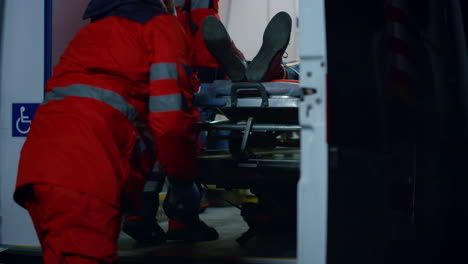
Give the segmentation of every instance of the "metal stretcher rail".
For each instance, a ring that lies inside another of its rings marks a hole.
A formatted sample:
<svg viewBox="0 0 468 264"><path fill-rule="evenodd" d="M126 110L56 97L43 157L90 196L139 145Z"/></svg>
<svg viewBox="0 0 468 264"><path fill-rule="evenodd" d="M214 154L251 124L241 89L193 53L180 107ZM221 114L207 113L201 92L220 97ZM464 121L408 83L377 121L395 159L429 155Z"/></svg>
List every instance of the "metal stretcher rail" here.
<svg viewBox="0 0 468 264"><path fill-rule="evenodd" d="M227 97L220 97L226 101L224 108L243 107L258 107L281 108L285 108L289 107L292 108L296 108L299 106L300 98L293 97L287 96L269 96L266 102L268 102L268 106L262 106L262 98L258 98L248 97L238 98L235 104L232 103L233 101L231 97L225 96Z"/></svg>
<svg viewBox="0 0 468 264"><path fill-rule="evenodd" d="M226 116L229 120L238 122L247 120L250 117L254 118L256 124L298 124L298 110L302 95L302 89L298 84L284 83L267 83L245 82L233 83L226 86L230 94L226 92L217 99L225 100L225 106L216 108L218 113ZM268 131L272 131L272 128L268 128ZM283 131L290 131L289 128Z"/></svg>
<svg viewBox="0 0 468 264"><path fill-rule="evenodd" d="M199 123L199 127L202 131L213 130L211 129L225 130L244 131L247 124L232 123L228 121L213 121L211 122ZM253 124L251 128L252 132L275 131L284 132L291 132L300 131L301 127L300 125L296 125L274 124Z"/></svg>
<svg viewBox="0 0 468 264"><path fill-rule="evenodd" d="M198 161L201 174L205 183L210 184L215 184L221 186L225 185L232 186L243 185L248 186L253 182L263 181L268 182L272 180L293 181L297 180L299 176L300 166L300 151L296 148L277 148L269 150L262 150L254 149L252 158L245 160L239 160L232 156L231 152L224 150L209 150L201 153Z"/></svg>

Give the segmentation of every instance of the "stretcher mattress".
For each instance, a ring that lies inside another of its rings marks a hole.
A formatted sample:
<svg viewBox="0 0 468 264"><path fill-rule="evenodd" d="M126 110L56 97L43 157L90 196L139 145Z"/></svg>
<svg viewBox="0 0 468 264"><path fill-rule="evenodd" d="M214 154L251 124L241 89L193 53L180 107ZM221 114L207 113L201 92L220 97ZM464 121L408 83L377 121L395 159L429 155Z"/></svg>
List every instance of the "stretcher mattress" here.
<svg viewBox="0 0 468 264"><path fill-rule="evenodd" d="M298 83L286 82L241 83L233 83L228 80L218 80L213 83L213 86L217 87L219 91L224 91L224 93L219 94L218 97L226 101L226 105L218 109L220 113L224 114L227 118L233 121L242 121L252 117L258 122L278 123L287 124L294 124L298 122L298 109L302 93L302 89Z"/></svg>

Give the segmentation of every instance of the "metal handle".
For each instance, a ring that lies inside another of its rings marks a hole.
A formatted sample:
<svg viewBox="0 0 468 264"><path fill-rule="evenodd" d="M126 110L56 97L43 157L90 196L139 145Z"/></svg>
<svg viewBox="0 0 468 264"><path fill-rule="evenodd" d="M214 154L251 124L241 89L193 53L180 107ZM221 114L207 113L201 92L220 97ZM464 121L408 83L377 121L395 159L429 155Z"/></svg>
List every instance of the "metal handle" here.
<svg viewBox="0 0 468 264"><path fill-rule="evenodd" d="M267 95L265 87L260 83L256 82L237 82L239 83L234 83L231 88L231 106L233 107L237 107L238 95L239 91L250 91L254 90L258 91L259 94L262 99L262 101L260 107L268 107L269 104L268 99L268 95Z"/></svg>

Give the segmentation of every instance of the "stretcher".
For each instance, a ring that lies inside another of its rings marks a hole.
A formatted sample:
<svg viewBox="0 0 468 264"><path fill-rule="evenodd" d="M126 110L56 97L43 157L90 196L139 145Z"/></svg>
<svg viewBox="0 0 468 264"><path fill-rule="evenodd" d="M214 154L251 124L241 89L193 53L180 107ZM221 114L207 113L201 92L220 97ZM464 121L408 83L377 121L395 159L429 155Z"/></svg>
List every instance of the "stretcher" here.
<svg viewBox="0 0 468 264"><path fill-rule="evenodd" d="M200 169L205 181L211 184L226 185L233 187L241 185L247 185L252 182L270 179L277 177L284 177L288 179L297 179L299 174L299 137L300 127L298 123L298 108L303 94L299 83L290 81L257 83L258 82L245 82L235 83L224 81L214 81L213 85L221 92L216 99L225 100L226 106L214 108L217 113L226 117L224 121L209 121L200 124L200 129L207 132L207 137L216 137L220 140L228 140L228 149L222 150L207 150L201 153L199 159ZM221 178L218 172L224 169L225 172ZM225 131L221 137L219 131Z"/></svg>
<svg viewBox="0 0 468 264"><path fill-rule="evenodd" d="M250 189L258 198L259 204L254 206L245 204L241 207L241 214L249 226L249 230L241 235L236 241L241 244L245 244L263 228L249 218L256 219L255 215L265 213L273 215L277 213L277 207L286 208L294 208L296 186L300 173L300 161L299 134L301 128L298 121L298 110L302 95L302 90L298 82L269 82L265 83L249 82L232 83L228 81L214 81L215 91L222 91L217 98L227 102L224 106L213 109L218 114L224 116L226 120L220 121L208 121L200 124L200 130L205 131L208 138L218 137L218 139L228 141L228 149L209 149L202 151L199 157L199 173L202 182L228 189ZM288 216L283 222L295 218L290 216L295 214L294 209L282 214ZM286 233L295 235L294 228L287 229ZM264 212L257 211L260 207ZM284 192L288 195L278 195Z"/></svg>
<svg viewBox="0 0 468 264"><path fill-rule="evenodd" d="M211 184L215 184L219 186L233 188L250 188L252 184L260 184L263 182L271 182L289 180L295 181L299 179L300 159L299 149L295 148L286 148L265 149L252 149L253 156L247 159L238 159L226 150L208 150L201 153L199 159L200 173L203 177L203 181Z"/></svg>
<svg viewBox="0 0 468 264"><path fill-rule="evenodd" d="M295 81L285 80L274 82L265 82L261 83L253 82L245 82L235 83L224 81L214 81L213 86L225 89L217 89L226 92L217 97L226 101L226 106L217 109L220 114L224 115L230 120L235 122L247 120L250 117L254 118L256 123L291 124L298 124L298 111L299 103L303 94L299 83Z"/></svg>

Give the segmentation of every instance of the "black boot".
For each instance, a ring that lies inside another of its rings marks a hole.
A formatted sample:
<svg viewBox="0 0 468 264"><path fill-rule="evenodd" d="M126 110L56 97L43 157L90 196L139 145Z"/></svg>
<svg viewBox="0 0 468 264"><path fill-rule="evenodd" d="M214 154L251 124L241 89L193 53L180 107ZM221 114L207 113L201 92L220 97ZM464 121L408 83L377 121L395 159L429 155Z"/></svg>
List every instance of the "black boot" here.
<svg viewBox="0 0 468 264"><path fill-rule="evenodd" d="M235 82L238 82L246 80L245 72L247 63L243 54L238 50L221 21L214 16L209 16L203 21L202 28L202 33L205 44L207 48L220 65L230 79Z"/></svg>
<svg viewBox="0 0 468 264"><path fill-rule="evenodd" d="M173 219L169 220L169 224L167 234L167 240L186 241L190 242L207 241L215 240L219 238L219 234L214 228L209 226L198 218L198 216L194 216L193 219L185 219L177 220Z"/></svg>
<svg viewBox="0 0 468 264"><path fill-rule="evenodd" d="M246 76L249 81L259 82L264 81L269 81L275 79L287 79L287 73L282 65L282 57L289 43L292 24L292 20L288 13L284 12L280 12L273 17L267 26L264 32L262 45L258 53L249 65L246 72Z"/></svg>
<svg viewBox="0 0 468 264"><path fill-rule="evenodd" d="M171 181L168 190L166 198L163 205L166 215L170 218L167 234L167 240L188 241L192 242L199 241L217 240L219 236L215 229L207 225L199 219L200 201L202 196L200 186L193 182L177 182Z"/></svg>
<svg viewBox="0 0 468 264"><path fill-rule="evenodd" d="M146 183L145 190L142 194L141 201L141 209L134 208L134 213L126 218L123 224L122 231L131 237L136 241L140 243L151 244L160 244L166 241L166 235L163 229L157 224L156 216L159 206L159 194L164 184L164 175L152 175L155 176Z"/></svg>
<svg viewBox="0 0 468 264"><path fill-rule="evenodd" d="M152 220L145 219L137 217L128 217L124 222L122 230L128 235L136 241L140 243L151 244L157 245L166 242L166 235L163 229L157 223L156 219Z"/></svg>

